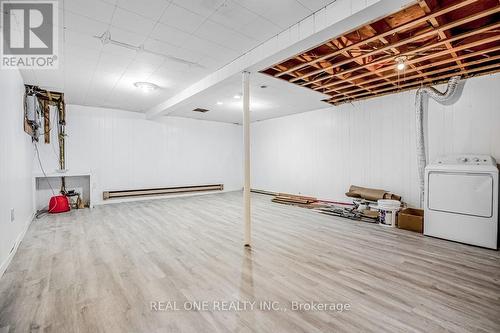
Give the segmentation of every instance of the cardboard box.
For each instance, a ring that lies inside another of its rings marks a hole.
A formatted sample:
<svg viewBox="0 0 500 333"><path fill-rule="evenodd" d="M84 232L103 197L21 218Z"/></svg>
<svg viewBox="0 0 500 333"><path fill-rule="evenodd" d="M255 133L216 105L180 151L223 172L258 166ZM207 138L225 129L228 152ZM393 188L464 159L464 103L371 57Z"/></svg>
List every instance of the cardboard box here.
<svg viewBox="0 0 500 333"><path fill-rule="evenodd" d="M398 228L423 233L424 212L422 209L406 208L399 212L398 217Z"/></svg>

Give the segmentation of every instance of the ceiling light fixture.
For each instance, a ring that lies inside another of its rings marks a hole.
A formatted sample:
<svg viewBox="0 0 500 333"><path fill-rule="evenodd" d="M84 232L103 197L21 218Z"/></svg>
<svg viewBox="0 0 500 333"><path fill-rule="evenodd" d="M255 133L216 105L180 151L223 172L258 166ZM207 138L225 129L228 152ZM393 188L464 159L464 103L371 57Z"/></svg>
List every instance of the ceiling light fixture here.
<svg viewBox="0 0 500 333"><path fill-rule="evenodd" d="M238 95L234 95L233 98L236 99L240 99L241 98L241 94L236 94Z"/></svg>
<svg viewBox="0 0 500 333"><path fill-rule="evenodd" d="M221 101L219 101L215 104L219 105L223 105L224 103Z"/></svg>
<svg viewBox="0 0 500 333"><path fill-rule="evenodd" d="M396 65L396 69L399 71L403 71L406 67L407 56L401 56L396 58L395 59Z"/></svg>
<svg viewBox="0 0 500 333"><path fill-rule="evenodd" d="M151 92L159 88L157 85L149 82L136 82L135 81L134 86L140 89L145 92Z"/></svg>

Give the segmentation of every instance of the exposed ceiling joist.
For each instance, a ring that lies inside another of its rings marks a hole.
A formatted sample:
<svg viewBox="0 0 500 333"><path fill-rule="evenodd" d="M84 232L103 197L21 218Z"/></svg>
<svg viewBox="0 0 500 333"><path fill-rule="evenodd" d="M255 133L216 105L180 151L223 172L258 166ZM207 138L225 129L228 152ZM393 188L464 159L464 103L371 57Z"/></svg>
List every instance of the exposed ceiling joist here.
<svg viewBox="0 0 500 333"><path fill-rule="evenodd" d="M461 69L461 73L466 71L466 69L462 69L465 66L461 63L456 65L445 68L435 70L428 72L426 72L427 76L443 73L449 72L456 69ZM488 62L496 61L500 60L500 55L496 55L496 56L484 58L466 63L466 66L470 66ZM415 79L423 78L424 77L423 73L410 76L406 76L397 80L398 84L402 82L409 81ZM375 84L364 88L372 89L369 91L373 93L380 91L376 89L387 85L387 83L378 83L380 84ZM421 82L427 82L424 80L432 81L432 78L425 78ZM349 92L352 93L359 92L361 89L357 90L353 90ZM340 95L333 95L332 98L340 97ZM355 97L360 95L351 95L350 98ZM385 89L389 90L389 88L386 88L382 91L386 91ZM399 89L402 86L398 86Z"/></svg>
<svg viewBox="0 0 500 333"><path fill-rule="evenodd" d="M423 39L438 34L439 31L445 31L473 21L483 17L492 15L500 12L500 5L497 6L479 13L473 14L457 21L447 24L433 30L430 30L424 33L415 35L387 46L359 56L336 63L331 65L332 68L348 64L358 59L364 58L378 54L395 47L400 47ZM439 42L428 45L412 50L411 53L424 51L447 43L451 43L459 39L461 39L492 29L498 28L498 24L494 24L476 31L473 31L449 38L447 38ZM290 80L290 82L295 82L306 77L308 77L320 73L326 69L322 69L298 76ZM382 61L391 59L392 60L397 56L391 56L379 60L378 62L373 62L369 64L357 67L360 68L366 68L367 65L371 65L378 64ZM315 82L314 80L309 83Z"/></svg>
<svg viewBox="0 0 500 333"><path fill-rule="evenodd" d="M497 66L500 62L500 0L422 0L400 11L359 27L349 32L329 40L323 44L266 69L262 72L316 91L330 95L328 103L337 104L412 88L421 85L435 84L446 78L457 74L466 77L480 75L498 71ZM397 61L402 68L397 71Z"/></svg>
<svg viewBox="0 0 500 333"><path fill-rule="evenodd" d="M373 37L351 45L344 50L347 51L351 49L356 48L381 38L389 36L398 32L409 28L415 25L421 24L429 19L442 15L475 2L479 0L466 0L449 6L441 10L403 25L393 28L393 29ZM341 53L340 51L338 52L334 52L327 54L308 63L295 66L287 70L276 73L275 76L278 77L292 72L313 64L320 61L328 59L337 55Z"/></svg>
<svg viewBox="0 0 500 333"><path fill-rule="evenodd" d="M425 56L413 59L408 61L407 64L410 65L417 63L421 63L428 60L432 60L428 63L419 67L420 70L428 69L449 62L450 58L447 58L445 62L437 61L437 62L432 59L436 58L440 58L447 55L449 50L446 50ZM481 40L463 45L458 47L454 47L452 50L456 52L473 48L483 44L486 42L494 42L500 40L500 34L484 40ZM381 72L388 72L392 75L396 76L399 72L396 72L396 64L387 66L376 71ZM494 52L500 50L500 45L489 49L473 52L473 54L478 55L485 53ZM352 79L357 79L364 78L371 75L371 73L366 73L360 74L352 77ZM325 93L329 93L337 90L338 89L353 87L354 85L346 85L336 88L336 90L330 89L323 92ZM363 80L363 84L367 84L380 79L377 78L369 79L367 78ZM335 84L328 87L322 87L325 88L330 88L333 86L346 83L341 81L336 81ZM469 53L464 56L470 55ZM405 72L407 73L412 70Z"/></svg>
<svg viewBox="0 0 500 333"><path fill-rule="evenodd" d="M428 82L424 84L420 83L416 84L410 84L403 86L401 86L398 92L402 92L418 88L419 87L426 87L442 83L446 83L446 80L456 75L456 74L450 74L444 75L438 78L431 82ZM388 91L384 92L379 92L375 95L360 96L350 100L348 99L341 101L337 102L336 105L353 102L353 101L357 101L369 99L375 97L379 97L389 95L394 93L394 91ZM498 66L492 68L491 69L489 65L487 69L481 69L486 72L475 74L481 70L476 70L471 74L466 77L471 77L478 76L486 74L494 74L500 72L500 67Z"/></svg>
<svg viewBox="0 0 500 333"><path fill-rule="evenodd" d="M409 88L422 87L442 83L444 79L446 79L455 76L462 76L469 77L476 76L472 74L483 72L490 73L497 73L500 69L500 62L497 61L496 63L489 65L479 67L469 70L462 70L458 72L451 73L416 82L412 82L405 84L400 85L397 92L407 90L402 88ZM334 100L338 104L347 102L351 102L357 100L361 97L370 97L379 96L383 92L387 92L391 93L395 92L392 87L377 90L369 94L367 93L362 93L350 96L351 97Z"/></svg>
<svg viewBox="0 0 500 333"><path fill-rule="evenodd" d="M480 29L462 34L440 42L420 47L413 49L412 53L407 53L408 55L415 54L433 49L448 42L454 42L463 39L481 34L490 31L497 33L494 29L500 28L500 23L495 23L495 24L484 27ZM353 72L358 71L365 68L370 65L380 65L387 64L393 62L399 56L395 55L394 56L382 57L377 60L373 61L369 64L361 66L352 67L346 70L327 76L330 78L336 77L340 74L344 74ZM324 78L306 82L308 84L320 82L325 79ZM332 83L330 84L322 85L320 84L317 90L321 88L326 88L334 84ZM449 49L445 51L449 54Z"/></svg>
<svg viewBox="0 0 500 333"><path fill-rule="evenodd" d="M487 54L490 52L500 51L500 45L491 49L482 51L475 52L454 58L441 61L423 66L420 71L414 69L406 71L404 77L400 80L404 81L413 78L417 78L422 77L426 78L434 72L445 72L453 69L458 68L464 69L465 65L470 65L471 65L488 61L497 60L499 56L494 56L492 57ZM364 88L371 88L371 89L386 85L384 82L372 85L367 84L376 81L381 81L377 78L371 80L363 81L363 89L355 89L348 91L351 93L360 92L358 91L366 90ZM434 71L422 73L422 69L429 69L433 67L437 67L444 64L460 61L456 66L448 67L444 68ZM462 60L473 57L477 57L478 56L483 56L479 60L471 62L461 63ZM391 71L387 78L398 77L398 74ZM407 75L416 71L419 75L405 76ZM338 97L345 94L336 94L331 96L333 98ZM343 86L338 89L344 89L349 87ZM332 92L333 90L327 91Z"/></svg>

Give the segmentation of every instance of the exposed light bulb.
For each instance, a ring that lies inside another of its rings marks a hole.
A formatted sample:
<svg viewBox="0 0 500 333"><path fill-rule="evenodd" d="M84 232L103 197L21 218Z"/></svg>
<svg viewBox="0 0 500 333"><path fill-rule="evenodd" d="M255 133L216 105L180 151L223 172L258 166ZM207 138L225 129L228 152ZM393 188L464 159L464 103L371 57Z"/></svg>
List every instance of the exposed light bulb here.
<svg viewBox="0 0 500 333"><path fill-rule="evenodd" d="M406 56L400 56L395 59L396 64L396 68L398 71L402 71L406 68L406 64L407 58Z"/></svg>

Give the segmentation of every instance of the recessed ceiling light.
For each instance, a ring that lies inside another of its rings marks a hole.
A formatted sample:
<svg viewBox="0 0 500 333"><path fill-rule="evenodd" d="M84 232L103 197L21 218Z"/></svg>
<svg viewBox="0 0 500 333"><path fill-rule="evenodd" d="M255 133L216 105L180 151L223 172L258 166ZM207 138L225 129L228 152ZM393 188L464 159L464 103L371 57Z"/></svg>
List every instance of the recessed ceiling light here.
<svg viewBox="0 0 500 333"><path fill-rule="evenodd" d="M155 90L159 88L158 86L152 83L148 82L136 82L135 81L134 86L140 89L145 92L150 92Z"/></svg>
<svg viewBox="0 0 500 333"><path fill-rule="evenodd" d="M241 95L239 94L235 95L232 97L235 99L240 99L241 97Z"/></svg>
<svg viewBox="0 0 500 333"><path fill-rule="evenodd" d="M261 89L265 89L269 86L265 85L261 85L260 87Z"/></svg>
<svg viewBox="0 0 500 333"><path fill-rule="evenodd" d="M219 105L223 105L224 103L221 101L219 101L215 104Z"/></svg>

